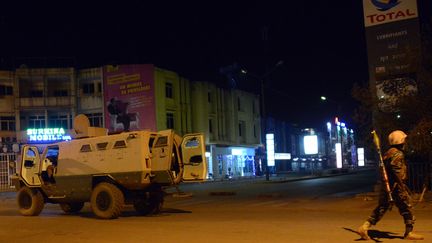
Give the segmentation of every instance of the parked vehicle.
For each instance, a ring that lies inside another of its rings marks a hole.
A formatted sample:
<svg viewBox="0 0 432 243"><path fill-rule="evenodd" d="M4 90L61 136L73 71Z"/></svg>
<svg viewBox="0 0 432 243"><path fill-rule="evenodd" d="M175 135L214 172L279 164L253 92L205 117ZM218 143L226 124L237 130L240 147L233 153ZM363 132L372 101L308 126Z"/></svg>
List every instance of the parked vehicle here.
<svg viewBox="0 0 432 243"><path fill-rule="evenodd" d="M176 134L171 129L158 132L142 131L125 132L112 135L104 135L80 138L48 145L40 155L37 146L26 145L22 147L21 159L17 162L21 165L13 179L17 194L17 200L20 213L26 216L35 216L40 214L46 203L60 204L61 209L67 213L75 213L80 211L86 202L90 202L93 213L99 218L108 219L116 218L120 215L125 204L132 204L139 214L152 214L160 212L163 204L164 188L177 185L182 182L201 181L206 178L207 170L205 154L204 134L188 134L182 137Z"/></svg>

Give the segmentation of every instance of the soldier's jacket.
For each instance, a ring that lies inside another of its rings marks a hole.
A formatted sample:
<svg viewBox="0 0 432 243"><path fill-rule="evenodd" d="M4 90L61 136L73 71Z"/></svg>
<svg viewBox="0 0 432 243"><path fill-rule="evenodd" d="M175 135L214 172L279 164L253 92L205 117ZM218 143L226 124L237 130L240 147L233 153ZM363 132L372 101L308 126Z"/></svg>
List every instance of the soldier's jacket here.
<svg viewBox="0 0 432 243"><path fill-rule="evenodd" d="M400 181L404 183L407 181L408 177L407 164L403 152L399 150L396 148L392 147L384 154L383 158L387 172L389 175L389 177L391 184ZM394 178L397 177L399 178Z"/></svg>

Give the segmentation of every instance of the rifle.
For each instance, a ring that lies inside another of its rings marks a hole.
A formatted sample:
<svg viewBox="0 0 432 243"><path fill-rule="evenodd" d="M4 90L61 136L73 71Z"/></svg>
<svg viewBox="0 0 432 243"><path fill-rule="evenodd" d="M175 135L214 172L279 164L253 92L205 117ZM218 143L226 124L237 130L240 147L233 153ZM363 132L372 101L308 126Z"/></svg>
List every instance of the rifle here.
<svg viewBox="0 0 432 243"><path fill-rule="evenodd" d="M375 130L374 130L371 132L373 136L373 140L377 150L379 157L379 166L380 172L382 176L389 202L392 203L394 202L392 195L392 190L390 187L390 185L387 173L384 162L382 157L380 144L380 140Z"/></svg>

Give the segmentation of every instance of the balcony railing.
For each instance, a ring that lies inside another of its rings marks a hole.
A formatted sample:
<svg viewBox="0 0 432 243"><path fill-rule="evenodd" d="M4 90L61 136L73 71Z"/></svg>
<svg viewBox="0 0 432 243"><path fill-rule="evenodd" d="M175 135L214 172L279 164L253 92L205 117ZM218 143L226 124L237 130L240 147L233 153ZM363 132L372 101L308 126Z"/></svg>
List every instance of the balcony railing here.
<svg viewBox="0 0 432 243"><path fill-rule="evenodd" d="M46 106L50 107L59 106L68 106L72 105L72 103L70 97L46 97L48 98L40 97L28 97L24 98L20 98L20 107L39 107ZM46 103L44 103L44 100L46 100Z"/></svg>

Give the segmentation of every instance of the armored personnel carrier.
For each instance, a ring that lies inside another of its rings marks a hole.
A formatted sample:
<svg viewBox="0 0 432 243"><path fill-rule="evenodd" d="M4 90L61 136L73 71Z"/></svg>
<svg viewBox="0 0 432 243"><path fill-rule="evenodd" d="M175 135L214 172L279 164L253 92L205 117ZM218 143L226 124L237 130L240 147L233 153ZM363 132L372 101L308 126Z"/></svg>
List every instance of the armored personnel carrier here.
<svg viewBox="0 0 432 243"><path fill-rule="evenodd" d="M117 134L108 135L105 129L89 127L88 120L80 115L75 121L75 139L47 145L41 153L36 146L24 145L18 163L20 165L13 180L17 193L17 200L20 213L27 216L35 216L40 214L44 207L45 202L59 204L62 210L67 213L75 213L80 211L86 202L90 202L92 211L98 218L111 219L119 217L125 204L132 204L137 212L141 214L151 214L158 213L161 209L163 204L164 188L177 185L182 182L197 181L205 180L207 172L204 138L203 134L188 134L182 137L169 130L157 132L145 131L124 132Z"/></svg>

